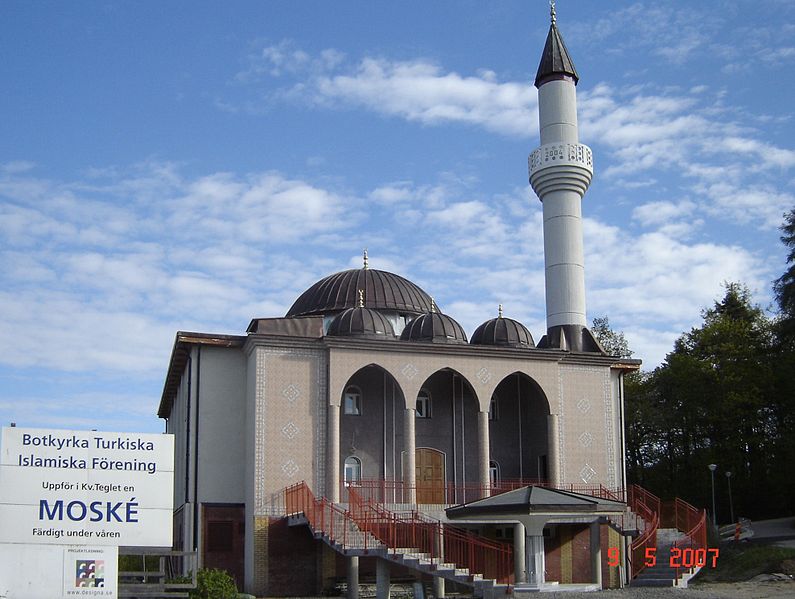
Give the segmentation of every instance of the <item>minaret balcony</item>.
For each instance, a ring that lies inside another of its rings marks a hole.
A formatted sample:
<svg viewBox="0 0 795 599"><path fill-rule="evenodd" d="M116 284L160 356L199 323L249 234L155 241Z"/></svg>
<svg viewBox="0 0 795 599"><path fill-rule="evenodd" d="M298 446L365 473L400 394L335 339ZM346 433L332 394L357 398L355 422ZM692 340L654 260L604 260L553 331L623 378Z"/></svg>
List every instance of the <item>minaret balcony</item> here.
<svg viewBox="0 0 795 599"><path fill-rule="evenodd" d="M555 143L543 145L529 155L528 164L530 182L537 195L543 200L543 196L551 191L568 190L577 192L583 195L590 183L593 173L593 159L591 150L587 145L576 143Z"/></svg>

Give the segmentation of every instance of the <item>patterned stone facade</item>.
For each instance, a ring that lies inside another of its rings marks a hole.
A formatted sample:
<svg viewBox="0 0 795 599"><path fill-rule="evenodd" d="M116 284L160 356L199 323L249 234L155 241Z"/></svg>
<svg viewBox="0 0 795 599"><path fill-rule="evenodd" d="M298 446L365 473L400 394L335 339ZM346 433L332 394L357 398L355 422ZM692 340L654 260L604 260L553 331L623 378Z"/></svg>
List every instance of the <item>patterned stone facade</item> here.
<svg viewBox="0 0 795 599"><path fill-rule="evenodd" d="M326 353L321 349L270 347L258 344L254 347L256 368L255 423L255 447L254 458L256 515L265 515L274 493L296 482L306 481L316 489L322 488L325 481L325 469L327 397L326 384Z"/></svg>

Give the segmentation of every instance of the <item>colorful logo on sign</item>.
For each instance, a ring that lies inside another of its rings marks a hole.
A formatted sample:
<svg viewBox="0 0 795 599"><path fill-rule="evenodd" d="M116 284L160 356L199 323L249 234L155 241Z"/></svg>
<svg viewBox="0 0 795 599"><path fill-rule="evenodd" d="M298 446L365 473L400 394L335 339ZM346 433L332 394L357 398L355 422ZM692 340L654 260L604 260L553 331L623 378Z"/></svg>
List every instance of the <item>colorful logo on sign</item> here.
<svg viewBox="0 0 795 599"><path fill-rule="evenodd" d="M75 588L100 587L105 587L105 564L104 560L76 560L76 575Z"/></svg>

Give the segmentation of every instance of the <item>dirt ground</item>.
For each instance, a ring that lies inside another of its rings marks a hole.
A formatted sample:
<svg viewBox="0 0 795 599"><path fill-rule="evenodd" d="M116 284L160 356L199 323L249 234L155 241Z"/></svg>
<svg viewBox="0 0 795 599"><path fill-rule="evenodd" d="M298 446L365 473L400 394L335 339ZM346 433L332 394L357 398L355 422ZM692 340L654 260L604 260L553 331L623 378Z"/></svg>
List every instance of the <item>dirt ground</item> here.
<svg viewBox="0 0 795 599"><path fill-rule="evenodd" d="M654 599L775 599L795 599L795 580L784 581L725 583L713 583L693 585L686 589L668 588L647 588L637 587L604 591L596 593L546 593L538 596L547 599Z"/></svg>

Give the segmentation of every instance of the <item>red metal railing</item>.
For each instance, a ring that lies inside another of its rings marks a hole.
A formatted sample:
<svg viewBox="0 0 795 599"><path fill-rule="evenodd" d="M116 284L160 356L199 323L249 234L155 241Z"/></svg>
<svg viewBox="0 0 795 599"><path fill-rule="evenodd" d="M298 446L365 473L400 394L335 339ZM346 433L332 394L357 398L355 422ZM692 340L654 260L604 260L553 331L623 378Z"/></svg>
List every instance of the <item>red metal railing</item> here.
<svg viewBox="0 0 795 599"><path fill-rule="evenodd" d="M348 489L349 501L349 510L344 510L323 498L317 499L307 485L303 481L284 490L285 515L292 516L303 514L314 531L324 534L344 547L352 547L367 550L383 544L394 555L399 551L422 554L431 564L450 563L459 569L467 568L471 574L480 574L485 578L494 579L501 583L513 583L513 562L511 545L483 538L463 529L443 524L436 520L424 516L415 511L405 514L390 512L374 501L363 498L353 486Z"/></svg>
<svg viewBox="0 0 795 599"><path fill-rule="evenodd" d="M677 580L685 572L691 572L696 567L705 565L707 561L707 545L706 510L699 510L690 504L676 497L673 504L675 527L679 530L685 532L686 537L674 543L672 547L671 563L675 566ZM675 554L674 549L680 550Z"/></svg>
<svg viewBox="0 0 795 599"><path fill-rule="evenodd" d="M445 524L414 511L399 514L387 510L377 502L360 495L358 487L348 487L350 509L352 516L361 530L370 534L388 548L393 554L406 549L419 553L432 564L449 563L459 569L466 568L472 574L477 573L488 579L494 579L501 583L513 583L512 545L483 538L464 529Z"/></svg>
<svg viewBox="0 0 795 599"><path fill-rule="evenodd" d="M641 571L647 567L648 549L652 548L656 552L657 538L661 508L661 502L659 498L637 485L630 485L627 491L627 503L631 510L642 518L644 522L644 529L636 540L632 541L630 555L630 564L632 576L636 577Z"/></svg>
<svg viewBox="0 0 795 599"><path fill-rule="evenodd" d="M293 485L284 490L285 515L290 516L303 514L314 531L320 532L328 536L329 540L340 544L344 547L361 549L366 551L378 545L372 537L359 529L358 524L350 512L329 501L324 497L317 499L304 481Z"/></svg>
<svg viewBox="0 0 795 599"><path fill-rule="evenodd" d="M448 482L441 485L425 485L418 483L414 488L414 501L410 500L412 487L399 480L358 480L355 484L345 483L341 486L343 500L349 500L349 490L354 489L356 493L366 500L382 503L402 504L406 503L429 504L459 504L466 503L531 485L578 493L615 501L624 502L626 495L624 489L612 489L599 485L576 484L560 485L553 485L546 479L502 479L496 483L485 485L478 483L457 483Z"/></svg>
<svg viewBox="0 0 795 599"><path fill-rule="evenodd" d="M382 543L392 553L402 548L426 554L432 563L450 563L504 583L513 580L512 546L479 537L464 529L442 524L414 511L398 514L383 508L383 503L428 503L427 499L434 499L433 503L452 503L469 501L531 485L543 486L627 503L629 508L643 520L643 531L632 544L629 559L633 578L646 568L650 547L656 550L658 529L663 515L662 502L658 497L637 485L631 485L626 489L610 489L603 486L574 484L554 486L545 481L528 479L510 479L488 486L473 484L456 485L449 483L443 487L441 496L433 496L420 484L413 490L417 496L415 502L409 501L412 489L401 481L379 480L362 480L351 486L344 487L350 510L345 510L323 498L317 499L303 482L285 489L284 505L287 515L303 513L314 530L319 531L346 547L353 545L366 550ZM706 552L706 513L677 498L666 512L666 524L686 533L687 539L674 545L680 549L705 550L697 555Z"/></svg>

